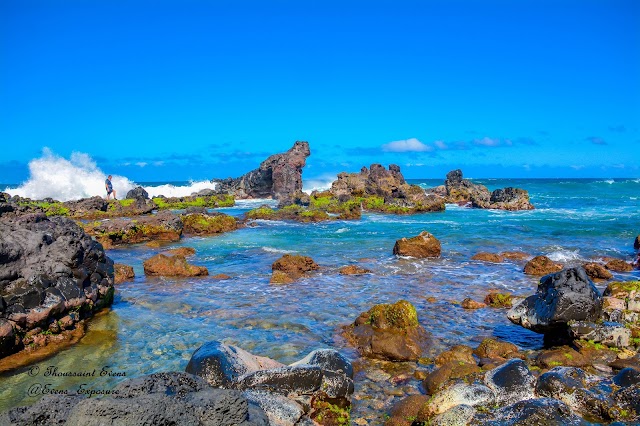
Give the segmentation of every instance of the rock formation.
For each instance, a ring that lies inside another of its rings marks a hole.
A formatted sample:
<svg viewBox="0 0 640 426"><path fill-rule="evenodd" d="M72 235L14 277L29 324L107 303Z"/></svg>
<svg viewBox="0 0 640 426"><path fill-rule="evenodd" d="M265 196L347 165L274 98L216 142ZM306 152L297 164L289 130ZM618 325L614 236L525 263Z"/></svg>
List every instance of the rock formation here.
<svg viewBox="0 0 640 426"><path fill-rule="evenodd" d="M216 179L217 191L230 194L239 199L254 198L272 198L281 199L292 195L302 190L302 169L305 165L306 159L310 154L310 150L308 142L297 141L286 153L272 155L262 162L258 168L238 178Z"/></svg>
<svg viewBox="0 0 640 426"><path fill-rule="evenodd" d="M59 319L68 316L70 321L69 327L101 308L110 305L113 299L114 270L113 261L105 255L103 247L84 233L82 229L70 219L59 217L48 218L41 213L24 215L13 219L2 218L0 225L0 357L22 349L24 336L31 330L61 332ZM70 311L78 310L69 316Z"/></svg>
<svg viewBox="0 0 640 426"><path fill-rule="evenodd" d="M314 262L312 258L306 256L286 254L272 264L272 276L270 282L274 284L286 284L291 283L300 278L306 275L307 272L319 269L319 265Z"/></svg>
<svg viewBox="0 0 640 426"><path fill-rule="evenodd" d="M441 244L439 240L431 234L423 230L418 236L397 240L392 251L394 255L415 257L416 258L436 258L441 256Z"/></svg>
<svg viewBox="0 0 640 426"><path fill-rule="evenodd" d="M388 213L411 213L431 211L444 211L444 203L439 197L426 193L420 186L407 184L398 165L391 164L388 170L380 164L372 164L369 169L363 167L359 173L339 173L337 180L333 182L329 193L342 202L354 199L360 199L363 209Z"/></svg>
<svg viewBox="0 0 640 426"><path fill-rule="evenodd" d="M512 210L530 210L535 208L530 202L528 192L522 189L509 187L501 189L497 189L491 192L483 185L475 184L467 179L463 179L463 175L461 170L457 169L449 172L446 177L444 188L434 188L431 192L435 194L440 194L444 195L447 203L454 203L462 205L470 205L476 208Z"/></svg>

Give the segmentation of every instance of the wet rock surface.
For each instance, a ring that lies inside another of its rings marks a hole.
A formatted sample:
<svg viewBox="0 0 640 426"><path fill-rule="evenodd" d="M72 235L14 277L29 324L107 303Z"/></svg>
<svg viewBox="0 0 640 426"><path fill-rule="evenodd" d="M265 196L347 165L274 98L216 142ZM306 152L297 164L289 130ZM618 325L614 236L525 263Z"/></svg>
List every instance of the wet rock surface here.
<svg viewBox="0 0 640 426"><path fill-rule="evenodd" d="M376 305L368 311L361 314L352 325L343 328L343 334L352 345L356 347L362 356L379 359L396 361L417 360L431 347L431 338L423 327L418 323L416 308L408 302L402 300L392 304L384 304Z"/></svg>
<svg viewBox="0 0 640 426"><path fill-rule="evenodd" d="M483 185L475 184L468 180L463 178L462 171L458 169L449 172L445 179L446 202L462 205L470 205L476 208L480 208L510 210L530 210L535 208L530 202L528 192L522 189L510 187L496 190L491 192Z"/></svg>
<svg viewBox="0 0 640 426"><path fill-rule="evenodd" d="M75 310L70 319L69 328L84 318L92 316L94 312L111 304L113 297L114 270L113 261L106 256L101 245L92 239L77 225L69 219L62 217L47 218L44 214L27 214L14 219L3 218L0 222L0 352L0 357L23 349L25 339L32 337L26 333L32 330L49 330L48 334L56 334L62 331L57 320L67 316L70 311ZM37 344L47 338L35 339Z"/></svg>
<svg viewBox="0 0 640 426"><path fill-rule="evenodd" d="M304 276L309 272L319 269L319 267L310 257L304 256L286 254L272 264L272 276L270 282L274 284L284 284L291 283Z"/></svg>
<svg viewBox="0 0 640 426"><path fill-rule="evenodd" d="M225 345L219 342L209 342L197 350L193 355L186 370L203 378L213 386L242 390L247 398L261 407L267 414L272 424L284 424L293 425L311 418L320 419L329 412L346 414L344 421L348 423L348 408L351 404L350 398L354 391L353 376L353 367L348 359L333 349L322 349L313 351L302 359L290 365L286 366L268 358L255 356L237 347Z"/></svg>
<svg viewBox="0 0 640 426"><path fill-rule="evenodd" d="M160 253L144 261L143 265L144 269L145 275L150 276L184 277L207 276L208 272L207 268L190 264L182 254L167 255Z"/></svg>
<svg viewBox="0 0 640 426"><path fill-rule="evenodd" d="M529 297L509 311L507 315L511 321L524 327L540 333L551 333L566 328L569 321L580 320L594 321L599 318L602 308L602 297L582 267L563 270L552 275L547 275L541 279L536 294Z"/></svg>
<svg viewBox="0 0 640 426"><path fill-rule="evenodd" d="M406 256L418 258L436 258L441 256L441 244L439 240L431 234L425 231L423 231L417 236L409 238L403 238L396 241L393 250L393 254L401 256Z"/></svg>
<svg viewBox="0 0 640 426"><path fill-rule="evenodd" d="M171 373L159 373L128 380L115 387L111 395L100 398L87 398L76 396L47 396L31 407L13 409L0 415L1 424L11 425L58 424L81 426L130 425L134 426L151 425L220 425L267 426L269 423L265 412L256 405L251 403L239 391L213 388L200 378L186 373L173 372Z"/></svg>

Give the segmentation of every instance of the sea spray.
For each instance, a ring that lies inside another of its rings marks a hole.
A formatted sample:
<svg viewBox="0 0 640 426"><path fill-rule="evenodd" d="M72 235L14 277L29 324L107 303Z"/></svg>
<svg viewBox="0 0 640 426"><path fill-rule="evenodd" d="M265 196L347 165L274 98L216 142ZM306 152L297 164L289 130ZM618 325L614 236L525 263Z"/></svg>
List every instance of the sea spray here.
<svg viewBox="0 0 640 426"><path fill-rule="evenodd" d="M75 152L67 159L57 155L48 148L44 148L42 156L29 162L30 176L28 180L17 187L4 189L8 194L35 199L52 198L59 201L77 200L98 195L106 197L105 182L108 174L102 171L88 154ZM162 195L169 197L177 197L188 196L196 192L206 189L215 189L215 184L209 181L195 181L183 185L161 184L156 186L150 185L144 187L151 197ZM113 174L112 183L118 198L125 198L127 192L137 186L134 182L125 177Z"/></svg>
<svg viewBox="0 0 640 426"><path fill-rule="evenodd" d="M15 189L5 189L9 194L34 199L52 198L61 201L75 200L98 195L106 196L105 181L108 175L98 168L96 163L88 154L73 152L68 160L55 154L49 148L44 148L42 156L29 162L30 178ZM123 198L127 191L135 187L134 183L125 177L114 175L112 180L113 186L119 196Z"/></svg>

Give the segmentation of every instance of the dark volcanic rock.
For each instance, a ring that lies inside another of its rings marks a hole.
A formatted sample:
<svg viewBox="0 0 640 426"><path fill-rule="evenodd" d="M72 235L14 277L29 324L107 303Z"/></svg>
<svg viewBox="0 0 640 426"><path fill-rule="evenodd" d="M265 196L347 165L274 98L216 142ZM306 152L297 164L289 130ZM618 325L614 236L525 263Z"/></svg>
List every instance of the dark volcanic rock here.
<svg viewBox="0 0 640 426"><path fill-rule="evenodd" d="M463 205L469 204L473 207L478 208L500 209L507 210L529 210L535 208L530 202L528 192L525 190L510 187L502 189L497 189L491 193L484 185L475 184L468 180L463 178L462 171L458 169L449 172L446 177L445 183L446 197L447 202Z"/></svg>
<svg viewBox="0 0 640 426"><path fill-rule="evenodd" d="M530 296L521 303L512 308L506 315L512 322L537 332L544 333L565 329L569 321L576 320L596 321L600 316L602 308L602 297L582 267L563 270L559 272L545 276L541 279L536 294Z"/></svg>
<svg viewBox="0 0 640 426"><path fill-rule="evenodd" d="M310 150L308 142L297 141L286 153L272 155L261 163L258 168L236 179L229 178L222 180L217 180L217 191L231 194L238 198L283 198L288 197L302 190L302 169L305 165L306 159L310 154Z"/></svg>
<svg viewBox="0 0 640 426"><path fill-rule="evenodd" d="M135 200L140 199L145 200L149 199L149 196L147 192L143 187L139 186L127 192L126 197L126 199L133 199Z"/></svg>
<svg viewBox="0 0 640 426"><path fill-rule="evenodd" d="M220 425L265 426L269 424L264 411L253 405L238 391L212 388L200 378L184 373L159 373L125 381L114 388L109 395L102 398L84 398L76 396L46 396L33 406L16 408L0 415L0 421L7 420L1 424L27 425L107 426L126 425L138 426L145 425Z"/></svg>
<svg viewBox="0 0 640 426"><path fill-rule="evenodd" d="M634 249L639 250L640 250L640 235L639 235L635 238L634 243Z"/></svg>
<svg viewBox="0 0 640 426"><path fill-rule="evenodd" d="M523 361L519 359L513 359L486 373L484 382L495 394L497 402L502 404L507 403L514 403L520 400L532 398L536 380Z"/></svg>
<svg viewBox="0 0 640 426"><path fill-rule="evenodd" d="M72 220L62 217L47 218L44 214L27 214L12 220L3 220L0 224L0 311L0 317L10 321L13 328L21 328L23 332L38 326L47 328L49 319L59 319L72 308L83 306L89 308L84 311L87 316L92 312L91 307L98 309L111 303L113 296L114 273L112 260L106 256L101 245L92 239ZM4 349L2 356L20 349L20 337L11 348L8 343L11 338L6 332L1 345Z"/></svg>

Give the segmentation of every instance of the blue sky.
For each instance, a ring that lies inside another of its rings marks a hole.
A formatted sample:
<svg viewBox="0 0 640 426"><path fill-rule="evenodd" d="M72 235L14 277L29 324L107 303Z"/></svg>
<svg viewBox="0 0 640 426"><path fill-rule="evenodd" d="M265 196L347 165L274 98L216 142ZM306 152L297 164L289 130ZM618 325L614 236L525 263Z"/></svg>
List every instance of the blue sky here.
<svg viewBox="0 0 640 426"><path fill-rule="evenodd" d="M632 0L480 1L203 1L67 0L63 2L19 0L0 1L0 182L17 183L28 177L27 163L46 147L68 159L72 152L88 153L105 172L122 175L138 181L181 180L236 176L256 167L267 155L288 149L297 140L309 140L312 152L304 177L328 176L340 171L355 171L374 162L400 165L406 177L441 178L451 168L462 168L466 175L480 177L640 177L640 2Z"/></svg>

